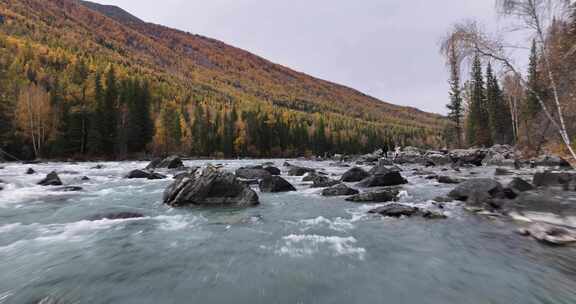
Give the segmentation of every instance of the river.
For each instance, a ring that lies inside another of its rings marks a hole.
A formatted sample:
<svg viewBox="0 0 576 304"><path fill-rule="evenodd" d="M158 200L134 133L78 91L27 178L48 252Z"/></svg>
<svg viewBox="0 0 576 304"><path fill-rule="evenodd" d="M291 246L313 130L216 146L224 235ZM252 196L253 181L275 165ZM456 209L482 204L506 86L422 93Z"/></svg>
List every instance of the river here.
<svg viewBox="0 0 576 304"><path fill-rule="evenodd" d="M121 178L131 170L146 167L145 162L107 162L102 170L92 169L96 163L51 163L31 165L8 163L0 171L0 179L7 183L0 193L0 303L247 303L290 303L299 304L328 303L352 303L485 304L576 303L576 249L568 247L551 247L517 234L515 224L507 220L469 214L457 203L446 203L447 220L429 220L415 217L396 219L366 214L374 205L349 203L342 198L325 198L298 177L284 177L296 186L298 192L260 195L260 206L247 209L208 209L194 208L174 209L162 204L162 191L172 180L130 180ZM431 205L434 197L445 195L454 187L413 175L410 166L403 173L410 183L402 187L400 202L422 206ZM85 189L80 192L61 193L35 184L52 170L58 170L65 185L79 185ZM109 220L87 220L98 215L117 212L134 212L144 214L144 218ZM330 174L342 174L347 168L331 167L325 162L290 160L296 164L323 169ZM235 161L210 161L229 170L266 161ZM474 168L461 174L492 175L494 168ZM187 166L205 165L207 161L186 161ZM34 168L39 174L24 175L28 167ZM270 160L281 168L285 160ZM81 176L88 176L90 181L81 181Z"/></svg>

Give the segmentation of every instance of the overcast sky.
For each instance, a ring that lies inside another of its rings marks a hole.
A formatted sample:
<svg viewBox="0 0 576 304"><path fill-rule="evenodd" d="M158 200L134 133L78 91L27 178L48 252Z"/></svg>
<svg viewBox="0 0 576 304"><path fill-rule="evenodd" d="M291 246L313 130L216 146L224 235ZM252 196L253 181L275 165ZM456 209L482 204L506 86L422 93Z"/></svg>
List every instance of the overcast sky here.
<svg viewBox="0 0 576 304"><path fill-rule="evenodd" d="M444 114L448 96L447 74L444 62L438 51L439 41L452 24L465 18L475 18L493 27L497 20L493 0L365 0L359 1L341 0L220 0L95 0L100 3L118 5L143 20L214 38L254 53L272 61L320 78L349 86L388 102L416 107L428 111Z"/></svg>

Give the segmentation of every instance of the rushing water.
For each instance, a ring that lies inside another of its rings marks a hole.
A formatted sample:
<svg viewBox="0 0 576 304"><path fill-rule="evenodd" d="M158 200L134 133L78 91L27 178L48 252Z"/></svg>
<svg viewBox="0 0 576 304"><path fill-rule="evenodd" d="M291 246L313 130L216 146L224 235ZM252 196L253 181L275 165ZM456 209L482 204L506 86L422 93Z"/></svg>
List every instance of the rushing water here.
<svg viewBox="0 0 576 304"><path fill-rule="evenodd" d="M325 198L319 195L320 189L312 189L298 177L286 177L300 191L286 194L260 194L261 206L244 210L174 209L161 204L162 191L171 181L128 180L121 177L129 171L147 165L142 162L104 163L104 170L90 169L95 163L64 164L56 163L35 165L7 164L0 172L0 178L8 183L0 193L0 303L37 303L51 298L56 303L416 303L503 303L576 303L576 253L575 249L549 247L515 234L514 223L469 214L455 203L447 204L447 220L427 220L419 218L391 219L365 214L373 205L360 205L346 202L341 198ZM439 184L411 174L409 167L404 173L410 181L402 193L401 202L429 205L434 197L446 194L453 186ZM58 170L65 185L81 185L85 191L74 193L61 193L34 184L51 170ZM141 213L147 217L135 219L88 221L94 215L125 211ZM342 174L347 168L328 167L328 163L294 161L302 165L325 169L330 174ZM259 163L263 161L222 161L226 169L232 170L243 165ZM36 176L23 174L29 166L39 172ZM489 174L493 168L475 170L480 174ZM190 161L186 165L204 165L206 162ZM89 176L91 181L81 182L81 176ZM284 160L275 160L279 168Z"/></svg>

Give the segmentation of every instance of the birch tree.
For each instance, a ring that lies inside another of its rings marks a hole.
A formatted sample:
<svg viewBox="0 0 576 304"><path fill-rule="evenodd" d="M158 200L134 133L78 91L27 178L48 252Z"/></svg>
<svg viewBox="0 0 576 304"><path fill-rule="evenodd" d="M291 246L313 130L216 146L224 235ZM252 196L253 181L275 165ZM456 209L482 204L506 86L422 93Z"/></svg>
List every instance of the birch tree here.
<svg viewBox="0 0 576 304"><path fill-rule="evenodd" d="M22 89L17 102L15 115L17 124L19 129L32 144L36 158L42 158L45 146L51 136L53 129L53 125L52 110L50 102L50 96L46 91L34 84L30 84Z"/></svg>

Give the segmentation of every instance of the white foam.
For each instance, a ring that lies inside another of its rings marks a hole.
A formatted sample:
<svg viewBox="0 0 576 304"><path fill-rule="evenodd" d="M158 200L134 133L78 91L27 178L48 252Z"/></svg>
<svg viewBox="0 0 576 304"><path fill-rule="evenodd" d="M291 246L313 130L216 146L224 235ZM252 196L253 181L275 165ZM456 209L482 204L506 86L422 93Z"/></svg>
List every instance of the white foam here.
<svg viewBox="0 0 576 304"><path fill-rule="evenodd" d="M337 231L341 231L341 232L349 230L354 228L354 225L348 220L338 217L332 220L321 216L315 218L311 219L307 219L301 220L297 223L307 226L305 230L315 226L328 226L328 228Z"/></svg>
<svg viewBox="0 0 576 304"><path fill-rule="evenodd" d="M352 256L362 260L364 259L366 252L365 248L353 246L358 242L354 237L327 236L315 235L292 234L287 236L283 237L284 245L276 252L279 254L297 258L300 257L310 256L321 252L336 256Z"/></svg>

